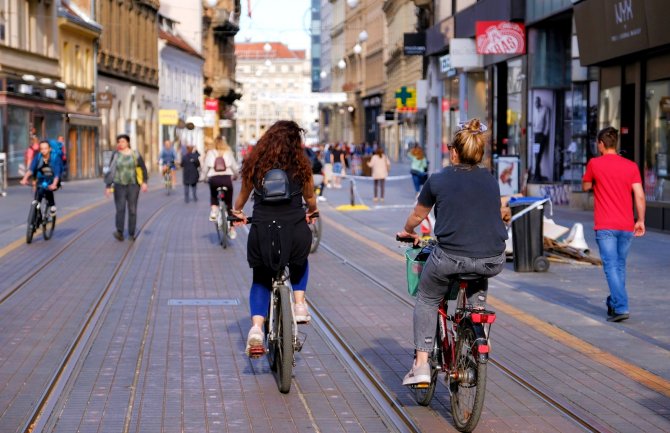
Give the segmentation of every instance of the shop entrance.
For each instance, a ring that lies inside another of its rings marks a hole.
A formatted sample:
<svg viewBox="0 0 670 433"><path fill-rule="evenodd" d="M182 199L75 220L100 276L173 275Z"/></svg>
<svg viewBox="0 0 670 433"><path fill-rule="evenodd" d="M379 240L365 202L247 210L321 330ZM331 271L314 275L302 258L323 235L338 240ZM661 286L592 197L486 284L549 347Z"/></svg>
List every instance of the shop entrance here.
<svg viewBox="0 0 670 433"><path fill-rule="evenodd" d="M636 107L635 94L635 84L627 84L622 86L621 105L621 119L620 142L620 155L633 161L635 160L635 111L634 107Z"/></svg>

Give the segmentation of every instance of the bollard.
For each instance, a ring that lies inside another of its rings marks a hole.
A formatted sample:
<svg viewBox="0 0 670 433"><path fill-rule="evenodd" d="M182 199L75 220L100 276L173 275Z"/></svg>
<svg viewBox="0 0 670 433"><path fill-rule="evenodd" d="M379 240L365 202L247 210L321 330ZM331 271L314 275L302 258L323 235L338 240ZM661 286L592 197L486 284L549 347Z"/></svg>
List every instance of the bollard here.
<svg viewBox="0 0 670 433"><path fill-rule="evenodd" d="M355 202L354 185L354 179L350 179L350 204L352 207L355 206Z"/></svg>

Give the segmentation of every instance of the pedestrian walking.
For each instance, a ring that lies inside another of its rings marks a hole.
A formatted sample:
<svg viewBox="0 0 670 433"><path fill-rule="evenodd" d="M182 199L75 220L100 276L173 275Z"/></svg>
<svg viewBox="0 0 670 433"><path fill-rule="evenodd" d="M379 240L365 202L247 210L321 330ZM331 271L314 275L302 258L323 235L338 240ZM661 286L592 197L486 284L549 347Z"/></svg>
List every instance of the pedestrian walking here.
<svg viewBox="0 0 670 433"><path fill-rule="evenodd" d="M229 145L224 137L217 137L214 141L214 148L206 154L205 161L206 174L210 189L210 201L211 209L209 217L210 221L216 221L219 210L218 204L217 191L218 187L226 187L227 189L224 197L224 201L228 209L232 209L233 186L232 182L233 176L237 176L239 168L237 162ZM231 229L229 235L232 240L236 237L235 229Z"/></svg>
<svg viewBox="0 0 670 433"><path fill-rule="evenodd" d="M334 188L341 188L341 178L345 173L345 157L343 148L341 144L337 143L334 148L331 149L330 161L333 167L333 176L332 176Z"/></svg>
<svg viewBox="0 0 670 433"><path fill-rule="evenodd" d="M408 156L411 162L410 171L417 196L421 189L421 188L428 178L427 169L429 167L422 148L417 145L409 151Z"/></svg>
<svg viewBox="0 0 670 433"><path fill-rule="evenodd" d="M599 131L597 138L597 149L601 156L592 159L588 162L582 184L584 191L594 190L594 228L606 278L610 293L606 300L608 321L617 322L628 319L630 311L625 283L626 271L626 260L633 236L639 237L645 234L645 217L646 203L639 170L635 163L617 154L618 132L614 127L607 127ZM637 220L633 216L633 203L637 214Z"/></svg>
<svg viewBox="0 0 670 433"><path fill-rule="evenodd" d="M390 166L390 162L387 156L385 155L382 147L378 147L373 155L367 165L371 168L374 185L374 196L373 201L377 202L379 197L380 202L384 202L385 181L389 174ZM381 191L378 197L378 188Z"/></svg>
<svg viewBox="0 0 670 433"><path fill-rule="evenodd" d="M331 188L333 184L332 182L333 176L333 165L331 161L331 156L333 148L333 145L327 143L324 147L323 163L324 181L326 188Z"/></svg>
<svg viewBox="0 0 670 433"><path fill-rule="evenodd" d="M116 230L113 234L118 241L124 241L124 226L126 215L126 206L128 210L128 234L131 241L135 240L136 234L137 206L140 190L146 193L148 177L146 166L142 157L139 152L130 148L130 137L125 134L119 134L117 138L117 150L112 154L109 169L104 179L106 186L105 196L109 197L113 192L116 209Z"/></svg>
<svg viewBox="0 0 670 433"><path fill-rule="evenodd" d="M186 152L182 158L183 179L185 198L185 202L189 204L190 192L192 189L193 200L197 202L197 185L200 175L200 167L199 154L191 144L186 147Z"/></svg>

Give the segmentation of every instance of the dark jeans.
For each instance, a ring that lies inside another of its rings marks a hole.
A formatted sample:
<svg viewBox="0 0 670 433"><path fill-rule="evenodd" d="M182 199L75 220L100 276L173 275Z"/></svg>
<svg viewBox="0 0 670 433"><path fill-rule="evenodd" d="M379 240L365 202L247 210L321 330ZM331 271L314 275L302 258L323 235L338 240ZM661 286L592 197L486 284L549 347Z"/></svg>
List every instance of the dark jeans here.
<svg viewBox="0 0 670 433"><path fill-rule="evenodd" d="M538 152L535 156L535 169L534 178L537 180L541 180L542 175L541 170L541 164L543 156L548 146L549 137L542 133L535 133L535 143L539 143L540 147Z"/></svg>
<svg viewBox="0 0 670 433"><path fill-rule="evenodd" d="M374 179L374 197L377 198L378 194L377 195L378 186L379 184L380 192L380 198L384 199L385 183L385 179Z"/></svg>
<svg viewBox="0 0 670 433"><path fill-rule="evenodd" d="M123 233L126 211L126 204L128 209L128 233L131 237L135 235L137 215L137 206L140 190L140 186L136 184L122 185L118 185L114 184L114 197L116 209L116 228L118 232Z"/></svg>
<svg viewBox="0 0 670 433"><path fill-rule="evenodd" d="M189 203L189 195L190 197L189 191L192 190L192 193L194 201L197 201L197 182L196 184L190 185L184 184L185 201Z"/></svg>
<svg viewBox="0 0 670 433"><path fill-rule="evenodd" d="M426 181L428 176L427 177L427 173L422 173L414 171L411 171L412 178L416 194L420 192L421 188Z"/></svg>
<svg viewBox="0 0 670 433"><path fill-rule="evenodd" d="M47 201L49 207L54 206L55 206L54 192L48 189L44 188L37 188L35 192L35 199L39 202L41 201L43 197L45 197Z"/></svg>
<svg viewBox="0 0 670 433"><path fill-rule="evenodd" d="M224 201L228 209L232 209L233 190L232 177L231 175L219 175L210 177L208 181L210 189L210 203L213 207L218 205L217 188L224 186L227 187L227 191L224 197Z"/></svg>

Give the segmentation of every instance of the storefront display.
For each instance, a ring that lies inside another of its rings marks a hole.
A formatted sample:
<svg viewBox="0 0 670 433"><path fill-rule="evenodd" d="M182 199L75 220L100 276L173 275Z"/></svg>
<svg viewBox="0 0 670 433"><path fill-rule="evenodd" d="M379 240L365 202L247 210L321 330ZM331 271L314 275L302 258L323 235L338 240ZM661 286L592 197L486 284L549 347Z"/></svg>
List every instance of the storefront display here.
<svg viewBox="0 0 670 433"><path fill-rule="evenodd" d="M459 122L460 116L459 80L459 79L457 76L447 78L444 82L444 90L442 108L442 166L449 165L449 160L448 147L452 140Z"/></svg>
<svg viewBox="0 0 670 433"><path fill-rule="evenodd" d="M24 154L29 144L29 119L30 111L24 108L13 106L7 106L8 153L8 178L14 178L22 176L26 169L24 159Z"/></svg>
<svg viewBox="0 0 670 433"><path fill-rule="evenodd" d="M647 82L646 91L645 126L646 124L644 158L644 171L645 191L647 200L670 201L670 176L668 171L670 148L670 80Z"/></svg>

